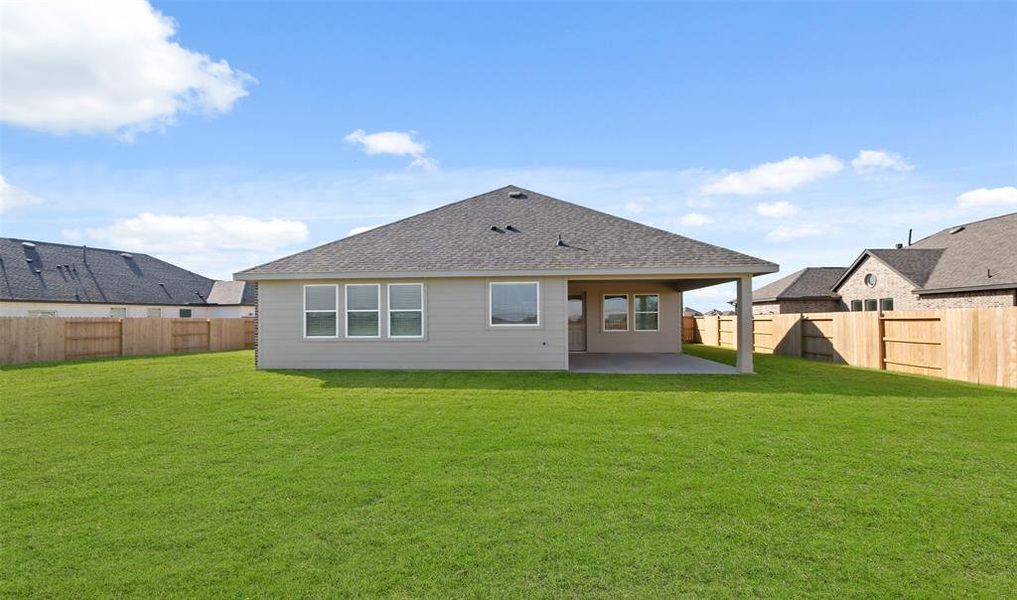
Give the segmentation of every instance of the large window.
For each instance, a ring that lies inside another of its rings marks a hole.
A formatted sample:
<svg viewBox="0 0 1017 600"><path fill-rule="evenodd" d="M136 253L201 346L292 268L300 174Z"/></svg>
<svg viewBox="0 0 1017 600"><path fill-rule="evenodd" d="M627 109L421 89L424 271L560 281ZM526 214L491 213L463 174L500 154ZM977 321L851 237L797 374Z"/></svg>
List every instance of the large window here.
<svg viewBox="0 0 1017 600"><path fill-rule="evenodd" d="M416 338L423 337L423 284L415 283L411 284L388 284L388 305L389 337L398 338Z"/></svg>
<svg viewBox="0 0 1017 600"><path fill-rule="evenodd" d="M304 286L304 336L311 338L328 337L333 338L338 336L337 302L338 298L338 286L333 284L315 284Z"/></svg>
<svg viewBox="0 0 1017 600"><path fill-rule="evenodd" d="M539 282L491 282L489 286L489 325L494 326L536 326L540 324L539 309Z"/></svg>
<svg viewBox="0 0 1017 600"><path fill-rule="evenodd" d="M877 311L877 299L864 299L864 305L865 311Z"/></svg>
<svg viewBox="0 0 1017 600"><path fill-rule="evenodd" d="M658 331L659 327L659 294L635 294L633 297L633 323L635 331Z"/></svg>
<svg viewBox="0 0 1017 600"><path fill-rule="evenodd" d="M854 312L859 312L863 310L863 305L862 300L852 300L850 303L850 310Z"/></svg>
<svg viewBox="0 0 1017 600"><path fill-rule="evenodd" d="M353 338L373 338L380 337L380 322L379 318L380 302L380 284L349 284L345 286L346 292L346 336Z"/></svg>
<svg viewBox="0 0 1017 600"><path fill-rule="evenodd" d="M884 298L879 300L880 306L880 311L893 311L894 309L893 307L894 303L893 298Z"/></svg>
<svg viewBox="0 0 1017 600"><path fill-rule="evenodd" d="M628 294L612 294L603 296L603 330L606 332L628 331Z"/></svg>

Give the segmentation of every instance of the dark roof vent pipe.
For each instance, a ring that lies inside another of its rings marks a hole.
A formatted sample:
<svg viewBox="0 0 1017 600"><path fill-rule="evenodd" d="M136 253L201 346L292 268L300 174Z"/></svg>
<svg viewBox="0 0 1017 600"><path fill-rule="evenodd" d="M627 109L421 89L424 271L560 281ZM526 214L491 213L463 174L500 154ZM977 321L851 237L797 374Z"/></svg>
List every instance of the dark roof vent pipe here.
<svg viewBox="0 0 1017 600"><path fill-rule="evenodd" d="M557 241L555 245L559 247L562 247L567 246L567 243L563 240L562 235L560 232L558 235Z"/></svg>
<svg viewBox="0 0 1017 600"><path fill-rule="evenodd" d="M505 229L509 231L517 233L521 233L521 231L515 227L511 225L507 225Z"/></svg>
<svg viewBox="0 0 1017 600"><path fill-rule="evenodd" d="M896 249L903 249L904 246L903 243L896 243L895 246Z"/></svg>
<svg viewBox="0 0 1017 600"><path fill-rule="evenodd" d="M513 191L508 193L508 196L511 198L521 199L522 198L526 198L526 194L524 192L518 191Z"/></svg>
<svg viewBox="0 0 1017 600"><path fill-rule="evenodd" d="M501 233L505 233L505 230L502 229L496 226L491 226L490 230L494 232Z"/></svg>

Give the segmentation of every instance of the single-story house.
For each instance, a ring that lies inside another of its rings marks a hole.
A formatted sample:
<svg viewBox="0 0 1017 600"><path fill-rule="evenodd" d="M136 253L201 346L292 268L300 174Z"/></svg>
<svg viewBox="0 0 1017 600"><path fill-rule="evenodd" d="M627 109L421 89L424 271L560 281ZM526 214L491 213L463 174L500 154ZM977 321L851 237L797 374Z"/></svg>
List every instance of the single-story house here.
<svg viewBox="0 0 1017 600"><path fill-rule="evenodd" d="M213 280L145 254L23 239L0 238L0 316L117 317L190 317L197 318L254 316L256 303L256 286L245 282Z"/></svg>
<svg viewBox="0 0 1017 600"><path fill-rule="evenodd" d="M807 267L753 291L752 300L752 313L758 315L818 312L835 312L841 310L840 297L831 290L845 271L845 267Z"/></svg>
<svg viewBox="0 0 1017 600"><path fill-rule="evenodd" d="M234 274L236 279L258 283L257 364L259 368L513 369L568 370L573 353L681 353L682 292L737 280L739 297L750 298L752 276L777 271L773 263L510 185ZM739 332L738 370L752 372L751 318L743 318Z"/></svg>
<svg viewBox="0 0 1017 600"><path fill-rule="evenodd" d="M865 249L832 286L831 291L840 296L841 310L910 310L952 308L1017 306L1017 212L948 228L920 240L909 246L890 249Z"/></svg>

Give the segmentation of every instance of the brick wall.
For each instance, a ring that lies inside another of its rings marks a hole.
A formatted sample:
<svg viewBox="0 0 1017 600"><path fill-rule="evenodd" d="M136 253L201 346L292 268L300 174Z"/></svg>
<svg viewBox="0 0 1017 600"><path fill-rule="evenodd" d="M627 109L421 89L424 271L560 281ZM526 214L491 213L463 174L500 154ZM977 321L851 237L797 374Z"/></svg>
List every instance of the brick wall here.
<svg viewBox="0 0 1017 600"><path fill-rule="evenodd" d="M856 300L894 298L894 310L917 310L951 308L1006 307L1015 305L1015 292L1011 290L964 292L949 294L918 296L912 292L915 286L892 270L882 261L867 256L863 261L838 290L842 298L841 310L849 310L851 301ZM875 287L865 285L864 278L869 273L875 274L877 279Z"/></svg>
<svg viewBox="0 0 1017 600"><path fill-rule="evenodd" d="M834 300L782 300L778 302L753 303L753 315L763 315L822 312L835 312L843 310L838 301Z"/></svg>

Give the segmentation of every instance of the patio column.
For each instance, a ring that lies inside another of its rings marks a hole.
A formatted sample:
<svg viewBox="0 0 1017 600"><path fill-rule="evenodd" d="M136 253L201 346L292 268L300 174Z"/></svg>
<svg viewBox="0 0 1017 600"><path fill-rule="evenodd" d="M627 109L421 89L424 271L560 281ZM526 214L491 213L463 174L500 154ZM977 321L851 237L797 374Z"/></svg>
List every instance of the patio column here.
<svg viewBox="0 0 1017 600"><path fill-rule="evenodd" d="M737 312L737 352L736 367L739 373L753 373L753 354L752 291L752 278L750 274L739 278L737 284L736 308Z"/></svg>

